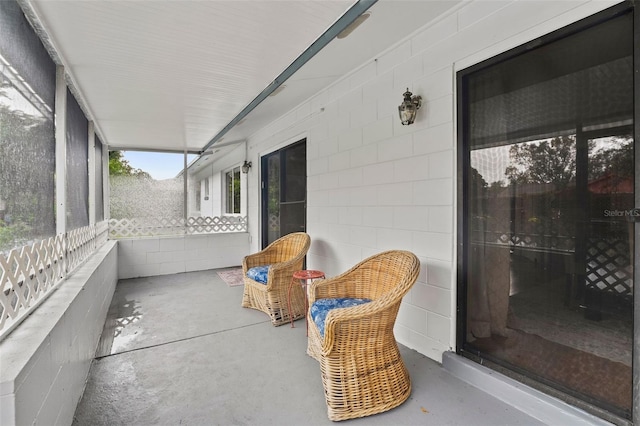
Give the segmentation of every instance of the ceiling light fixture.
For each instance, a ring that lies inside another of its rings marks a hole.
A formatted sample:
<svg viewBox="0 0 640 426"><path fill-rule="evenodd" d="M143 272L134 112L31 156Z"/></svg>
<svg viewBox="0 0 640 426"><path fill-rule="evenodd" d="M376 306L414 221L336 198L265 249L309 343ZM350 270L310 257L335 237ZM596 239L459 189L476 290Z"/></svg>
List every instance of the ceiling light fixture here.
<svg viewBox="0 0 640 426"><path fill-rule="evenodd" d="M336 36L339 39L343 39L347 37L357 28L370 17L371 13L367 11L359 16L350 24Z"/></svg>
<svg viewBox="0 0 640 426"><path fill-rule="evenodd" d="M417 111L422 105L422 97L417 95L413 96L412 91L411 93L407 87L406 91L403 95L403 102L398 106L399 114L402 125L408 125L412 124L415 120Z"/></svg>
<svg viewBox="0 0 640 426"><path fill-rule="evenodd" d="M282 84L276 88L269 96L271 97L275 96L281 92L285 87L286 89L286 85Z"/></svg>

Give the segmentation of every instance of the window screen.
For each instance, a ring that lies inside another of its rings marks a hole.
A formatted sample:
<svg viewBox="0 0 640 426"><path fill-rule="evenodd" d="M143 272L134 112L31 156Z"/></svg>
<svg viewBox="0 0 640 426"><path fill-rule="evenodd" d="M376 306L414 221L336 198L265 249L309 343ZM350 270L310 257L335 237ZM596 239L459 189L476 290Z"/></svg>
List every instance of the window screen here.
<svg viewBox="0 0 640 426"><path fill-rule="evenodd" d="M54 196L55 146L53 116L55 92L55 65L37 36L27 21L17 3L13 1L0 1L0 251L4 251L55 235L55 200Z"/></svg>
<svg viewBox="0 0 640 426"><path fill-rule="evenodd" d="M67 231L89 225L88 214L88 121L74 97L68 90L67 93L67 171Z"/></svg>

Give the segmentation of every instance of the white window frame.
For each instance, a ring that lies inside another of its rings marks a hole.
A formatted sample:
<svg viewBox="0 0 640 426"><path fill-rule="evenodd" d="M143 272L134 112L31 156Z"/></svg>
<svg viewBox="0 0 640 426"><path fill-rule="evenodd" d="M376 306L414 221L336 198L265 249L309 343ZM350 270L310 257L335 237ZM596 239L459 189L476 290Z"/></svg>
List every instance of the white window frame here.
<svg viewBox="0 0 640 426"><path fill-rule="evenodd" d="M221 199L222 203L222 207L221 212L223 216L242 216L246 214L246 203L245 199L246 189L246 175L241 170L241 165L240 164L221 171L222 191L222 195ZM232 213L228 212L228 207L227 178L228 174L234 174L239 173L240 196L239 194L240 206L239 213Z"/></svg>

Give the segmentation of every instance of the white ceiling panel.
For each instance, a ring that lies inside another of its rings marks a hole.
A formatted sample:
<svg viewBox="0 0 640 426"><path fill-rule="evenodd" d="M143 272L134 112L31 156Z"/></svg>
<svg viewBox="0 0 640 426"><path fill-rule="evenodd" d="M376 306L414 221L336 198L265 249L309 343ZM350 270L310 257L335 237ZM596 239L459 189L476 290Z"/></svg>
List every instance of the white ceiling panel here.
<svg viewBox="0 0 640 426"><path fill-rule="evenodd" d="M31 9L64 63L103 139L112 147L140 149L200 151L303 52L354 4L356 0L202 0L198 1L164 0L135 1L131 0L22 0ZM333 41L294 75L280 94L270 97L246 117L245 122L229 131L224 140L244 138L391 45L457 4L459 0L427 1L380 0L372 8L372 16L348 38Z"/></svg>
<svg viewBox="0 0 640 426"><path fill-rule="evenodd" d="M323 32L351 6L353 0L333 1L63 1L35 0L30 3L51 40L68 67L96 123L110 145L146 147L153 144L158 149L200 149ZM129 125L138 121L141 127L155 126L147 138L139 130L128 135ZM178 136L176 131L177 124L183 126Z"/></svg>

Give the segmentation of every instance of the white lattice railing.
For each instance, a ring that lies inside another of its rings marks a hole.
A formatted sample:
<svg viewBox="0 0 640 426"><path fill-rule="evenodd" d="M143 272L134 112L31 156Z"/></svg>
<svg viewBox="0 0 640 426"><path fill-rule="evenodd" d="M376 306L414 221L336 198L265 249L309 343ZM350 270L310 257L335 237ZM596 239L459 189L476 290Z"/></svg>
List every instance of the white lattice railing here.
<svg viewBox="0 0 640 426"><path fill-rule="evenodd" d="M221 216L219 217L189 217L187 220L187 233L191 234L206 233L229 232L243 232L247 231L247 218L239 216Z"/></svg>
<svg viewBox="0 0 640 426"><path fill-rule="evenodd" d="M238 216L223 216L219 217L189 217L186 221L181 218L154 217L148 218L109 219L109 238L116 239L140 237L211 233L236 232L243 232L247 231L247 218Z"/></svg>
<svg viewBox="0 0 640 426"><path fill-rule="evenodd" d="M0 340L7 335L57 288L67 276L107 240L108 224L104 221L97 225L81 228L40 241L32 245L12 250L6 256L0 253Z"/></svg>

